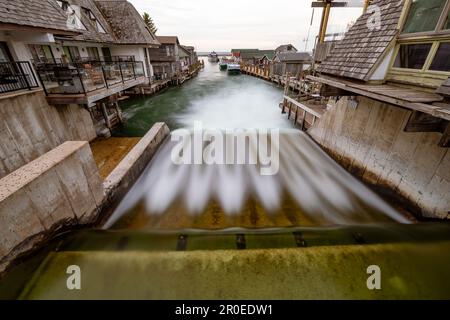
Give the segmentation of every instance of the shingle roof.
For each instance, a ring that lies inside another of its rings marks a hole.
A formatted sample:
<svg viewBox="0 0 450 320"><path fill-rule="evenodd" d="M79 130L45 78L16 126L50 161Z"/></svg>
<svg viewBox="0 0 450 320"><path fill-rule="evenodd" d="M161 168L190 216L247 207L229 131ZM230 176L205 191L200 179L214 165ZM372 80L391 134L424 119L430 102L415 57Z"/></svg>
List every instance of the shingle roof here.
<svg viewBox="0 0 450 320"><path fill-rule="evenodd" d="M267 56L268 59L271 60L274 58L275 54L275 50L259 50L255 56L257 58L264 58L262 57Z"/></svg>
<svg viewBox="0 0 450 320"><path fill-rule="evenodd" d="M179 57L181 58L186 57L190 57L190 52L181 45L179 47Z"/></svg>
<svg viewBox="0 0 450 320"><path fill-rule="evenodd" d="M177 36L157 36L158 41L162 44L179 44L179 40L178 40Z"/></svg>
<svg viewBox="0 0 450 320"><path fill-rule="evenodd" d="M318 66L318 71L323 73L352 78L360 80L368 80L373 68L392 42L396 37L398 33L398 23L403 7L403 1L381 0L374 0L371 5L377 5L381 11L380 30L374 29L370 31L369 26L374 13L369 11L361 16L346 34L343 40L339 41L326 59Z"/></svg>
<svg viewBox="0 0 450 320"><path fill-rule="evenodd" d="M123 44L160 45L155 36L155 35L151 33L140 15L131 3L125 0L102 0L100 1L95 1L98 8L102 13L111 28L116 39L116 43Z"/></svg>
<svg viewBox="0 0 450 320"><path fill-rule="evenodd" d="M66 32L71 31L67 25L67 17L55 1L51 0L0 0L0 23L21 25L47 29L64 31Z"/></svg>
<svg viewBox="0 0 450 320"><path fill-rule="evenodd" d="M260 49L232 49L231 52L234 53L251 52L256 52Z"/></svg>
<svg viewBox="0 0 450 320"><path fill-rule="evenodd" d="M274 50L278 53L280 52L293 51L299 51L291 44L284 44L286 45L281 45Z"/></svg>
<svg viewBox="0 0 450 320"><path fill-rule="evenodd" d="M305 52L281 52L276 55L277 59L281 62L286 62L307 61L311 61L312 57L309 53Z"/></svg>

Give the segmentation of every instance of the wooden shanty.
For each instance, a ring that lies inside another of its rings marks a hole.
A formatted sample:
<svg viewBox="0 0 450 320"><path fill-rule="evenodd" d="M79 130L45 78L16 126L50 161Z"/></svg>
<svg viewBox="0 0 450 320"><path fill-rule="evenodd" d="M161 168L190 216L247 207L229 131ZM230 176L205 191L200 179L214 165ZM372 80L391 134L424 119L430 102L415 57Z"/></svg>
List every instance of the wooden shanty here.
<svg viewBox="0 0 450 320"><path fill-rule="evenodd" d="M305 52L299 52L289 51L287 52L283 52L277 53L273 60L271 71L271 75L282 76L287 75L287 74L293 77L298 78L302 76L304 71L310 68L312 64L312 57L309 53Z"/></svg>
<svg viewBox="0 0 450 320"><path fill-rule="evenodd" d="M181 69L181 65L179 57L179 49L180 43L177 36L157 36L158 41L161 43L161 46L157 48L153 48L149 50L150 57L153 66L155 79L157 80L170 79L176 75Z"/></svg>
<svg viewBox="0 0 450 320"><path fill-rule="evenodd" d="M367 183L387 192L398 203L418 216L448 219L450 206L450 150L450 95L450 0L405 0L401 1L373 0L368 8L346 33L342 40L338 40L320 64L316 64L314 74L308 75L297 92L285 91L285 97L281 106L283 111L298 124L341 165ZM322 27L326 25L332 4L339 1L321 1L325 5ZM321 28L319 44L325 40L326 28Z"/></svg>

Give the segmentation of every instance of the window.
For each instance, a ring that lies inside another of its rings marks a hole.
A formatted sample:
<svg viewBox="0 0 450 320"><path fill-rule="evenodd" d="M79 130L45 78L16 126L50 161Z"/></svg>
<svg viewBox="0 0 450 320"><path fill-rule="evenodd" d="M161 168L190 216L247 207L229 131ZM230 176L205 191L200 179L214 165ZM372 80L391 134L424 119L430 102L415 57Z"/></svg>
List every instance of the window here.
<svg viewBox="0 0 450 320"><path fill-rule="evenodd" d="M67 11L69 6L68 2L66 1L57 1L58 5L63 9L61 10Z"/></svg>
<svg viewBox="0 0 450 320"><path fill-rule="evenodd" d="M427 59L429 53L431 49L432 45L433 44L429 43L424 44L401 44L397 56L394 63L394 67L397 68L418 69L422 69Z"/></svg>
<svg viewBox="0 0 450 320"><path fill-rule="evenodd" d="M102 47L102 54L105 61L112 61L112 57L110 49L107 47Z"/></svg>
<svg viewBox="0 0 450 320"><path fill-rule="evenodd" d="M69 28L80 30L87 30L81 20L81 9L79 6L73 5L69 5L66 11L66 12L68 16L67 25L68 23Z"/></svg>
<svg viewBox="0 0 450 320"><path fill-rule="evenodd" d="M6 43L6 42L1 41L0 44L0 62L8 62L13 61L11 54Z"/></svg>
<svg viewBox="0 0 450 320"><path fill-rule="evenodd" d="M450 72L450 42L445 42L447 43L441 43L437 51L430 67L430 70L437 71L439 71Z"/></svg>
<svg viewBox="0 0 450 320"><path fill-rule="evenodd" d="M90 60L96 61L100 61L100 58L99 53L97 47L87 47L87 52Z"/></svg>
<svg viewBox="0 0 450 320"><path fill-rule="evenodd" d="M405 33L411 33L431 31L435 30L442 14L447 0L413 0L403 31Z"/></svg>
<svg viewBox="0 0 450 320"><path fill-rule="evenodd" d="M53 62L54 60L53 54L51 49L49 45L37 45L30 44L28 47L32 55L34 61L39 62Z"/></svg>
<svg viewBox="0 0 450 320"><path fill-rule="evenodd" d="M82 7L82 10L84 14L87 18L91 20L95 27L98 32L102 33L106 33L105 29L103 27L99 22L93 12L89 9Z"/></svg>
<svg viewBox="0 0 450 320"><path fill-rule="evenodd" d="M80 55L78 47L72 46L64 46L63 49L65 55L69 62L75 62L80 60Z"/></svg>

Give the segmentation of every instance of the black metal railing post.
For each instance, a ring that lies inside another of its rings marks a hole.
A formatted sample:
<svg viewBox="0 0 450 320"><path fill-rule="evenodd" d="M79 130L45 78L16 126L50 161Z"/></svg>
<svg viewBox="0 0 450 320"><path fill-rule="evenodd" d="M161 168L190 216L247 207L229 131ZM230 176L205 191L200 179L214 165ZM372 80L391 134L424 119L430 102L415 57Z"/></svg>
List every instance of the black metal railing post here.
<svg viewBox="0 0 450 320"><path fill-rule="evenodd" d="M103 65L101 65L102 72L103 76L106 86L107 89L109 89L109 88L108 84L105 70Z"/></svg>
<svg viewBox="0 0 450 320"><path fill-rule="evenodd" d="M39 81L41 84L45 95L48 96L48 92L46 88L43 80L39 72L37 72L37 74Z"/></svg>
<svg viewBox="0 0 450 320"><path fill-rule="evenodd" d="M124 83L124 79L122 69L120 61L118 64L119 64L119 69L122 81L122 83Z"/></svg>
<svg viewBox="0 0 450 320"><path fill-rule="evenodd" d="M77 75L80 81L83 91L84 95L85 94L87 93L84 85L83 80L78 67L76 67L77 73Z"/></svg>
<svg viewBox="0 0 450 320"><path fill-rule="evenodd" d="M135 66L135 62L131 62L133 73L135 81L136 79Z"/></svg>
<svg viewBox="0 0 450 320"><path fill-rule="evenodd" d="M39 87L39 84L33 72L31 65L28 61L20 61L14 62L0 62L0 93L4 93L16 91L24 89L32 90L31 89Z"/></svg>

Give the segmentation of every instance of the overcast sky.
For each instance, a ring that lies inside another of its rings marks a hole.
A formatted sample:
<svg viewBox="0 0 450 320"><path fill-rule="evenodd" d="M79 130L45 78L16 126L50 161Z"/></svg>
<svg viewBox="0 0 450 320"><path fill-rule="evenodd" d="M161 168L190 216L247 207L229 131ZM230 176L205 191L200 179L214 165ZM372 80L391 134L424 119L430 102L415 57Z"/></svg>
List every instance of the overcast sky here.
<svg viewBox="0 0 450 320"><path fill-rule="evenodd" d="M311 0L244 0L234 1L212 0L128 0L135 6L140 13L148 12L153 19L158 29L157 35L177 35L182 44L195 46L198 51L228 51L232 48L249 48L272 49L281 44L292 43L300 50L304 50L312 15ZM354 21L362 13L362 8L333 8L327 33L344 32L350 22ZM311 50L319 27L322 9L315 9L314 21L310 33L307 49Z"/></svg>

